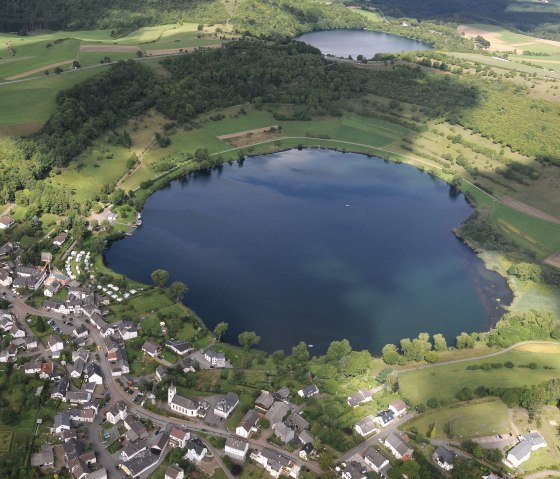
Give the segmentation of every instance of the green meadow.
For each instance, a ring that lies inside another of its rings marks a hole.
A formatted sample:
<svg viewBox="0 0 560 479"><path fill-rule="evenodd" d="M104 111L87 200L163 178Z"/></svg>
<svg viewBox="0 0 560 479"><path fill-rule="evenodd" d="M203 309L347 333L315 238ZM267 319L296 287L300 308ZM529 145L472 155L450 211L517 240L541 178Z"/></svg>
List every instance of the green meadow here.
<svg viewBox="0 0 560 479"><path fill-rule="evenodd" d="M537 384L558 377L560 368L560 345L553 343L549 344L518 347L506 353L487 359L476 359L455 364L449 364L410 371L399 374L400 391L405 398L415 405L422 403L433 397L441 400L455 401L455 394L463 388L468 387L474 390L479 386L492 387L498 386L506 388ZM467 366L507 362L510 361L515 365L514 369L503 367L499 368L468 370ZM538 368L529 370L518 366L535 362Z"/></svg>

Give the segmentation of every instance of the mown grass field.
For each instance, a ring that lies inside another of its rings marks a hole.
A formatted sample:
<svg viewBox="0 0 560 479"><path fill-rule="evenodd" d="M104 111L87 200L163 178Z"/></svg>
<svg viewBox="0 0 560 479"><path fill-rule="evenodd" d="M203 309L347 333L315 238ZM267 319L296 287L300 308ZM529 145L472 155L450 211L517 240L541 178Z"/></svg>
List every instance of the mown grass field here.
<svg viewBox="0 0 560 479"><path fill-rule="evenodd" d="M54 113L56 96L60 90L67 89L103 71L105 69L92 69L57 75L52 75L40 79L0 85L0 136L24 134L37 129Z"/></svg>
<svg viewBox="0 0 560 479"><path fill-rule="evenodd" d="M541 382L560 377L560 345L552 344L520 346L511 351L488 359L467 361L462 363L445 365L416 370L399 374L399 382L402 395L414 404L426 403L428 399L435 397L442 400L455 401L455 394L464 387L475 389L480 386L491 387L499 386L506 388L537 384ZM483 370L467 370L468 365L477 365L508 362L513 362L514 368L506 368ZM520 368L519 365L526 365L533 362L537 364L537 369Z"/></svg>
<svg viewBox="0 0 560 479"><path fill-rule="evenodd" d="M418 432L426 436L435 428L434 438L447 438L446 430L451 432L451 436L455 439L490 436L498 434L506 434L510 432L507 407L501 400L495 399L476 401L468 404L430 410L413 419L405 425L406 429L416 428Z"/></svg>

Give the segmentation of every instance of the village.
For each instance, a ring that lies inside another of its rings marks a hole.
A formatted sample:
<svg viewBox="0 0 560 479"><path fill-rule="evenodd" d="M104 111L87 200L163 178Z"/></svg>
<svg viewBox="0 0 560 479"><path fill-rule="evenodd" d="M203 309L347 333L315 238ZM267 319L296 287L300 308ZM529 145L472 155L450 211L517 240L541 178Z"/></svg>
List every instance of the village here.
<svg viewBox="0 0 560 479"><path fill-rule="evenodd" d="M127 354L127 343L138 339L142 326L131 318L113 321L107 305L124 302L142 293L143 287L122 289L112 284L95 284L91 252L68 250L62 271L52 266L52 253L44 253L38 265L20 264L17 242L0 246L0 292L5 309L0 310L0 328L5 346L0 352L0 362L25 376L43 380L35 394L56 405L57 412L49 426L48 441L36 448L30 458L31 465L45 472L65 469L76 479L148 478L154 471L164 469L164 479L181 479L195 468L210 477L221 468L230 479L235 465L252 464L274 477L320 477L324 472L320 458L325 452L325 446L317 446L305 408L307 401L321 401L322 392L314 382L302 383L300 389L259 390L253 402L241 401L237 392L220 392L204 397L191 397L173 381L203 370L232 370L231 360L217 345L216 339L201 349L186 340L168 337L166 322L159 323L165 340L148 339L141 344L142 362L155 363L152 372L135 376ZM387 408L374 414L365 414L353 427L357 445L344 454L334 457L331 472L345 479L386 478L396 461L414 461L414 448L407 435L398 429L417 413L384 384L371 384L369 388L361 388L346 398L345 408L358 411L377 395L389 394L392 399ZM536 450L548 446L542 435L534 429L512 440L503 463L512 470L518 469ZM465 453L445 444L437 444L430 460L444 473L451 471L457 458ZM63 232L52 238L53 245L59 249L68 239L68 232ZM52 332L38 339L35 333L47 329ZM31 295L36 298L33 307L24 301ZM484 479L504 477L491 474ZM39 416L35 427L43 425ZM0 224L11 222L1 217Z"/></svg>

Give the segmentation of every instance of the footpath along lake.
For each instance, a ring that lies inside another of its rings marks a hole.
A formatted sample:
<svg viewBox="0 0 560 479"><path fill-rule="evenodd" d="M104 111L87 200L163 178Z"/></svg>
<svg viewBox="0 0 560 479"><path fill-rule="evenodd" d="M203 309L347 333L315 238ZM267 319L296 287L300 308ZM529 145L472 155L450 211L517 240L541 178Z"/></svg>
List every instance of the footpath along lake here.
<svg viewBox="0 0 560 479"><path fill-rule="evenodd" d="M426 50L433 49L430 45L426 43L401 36L380 32L361 30L328 30L306 33L295 38L295 39L309 44L321 50L324 55L333 55L339 57L348 57L350 54L355 60L359 54L370 60L377 53L395 53L407 51Z"/></svg>
<svg viewBox="0 0 560 479"><path fill-rule="evenodd" d="M151 271L160 268L169 270L172 280L183 280L191 289L186 301L212 329L221 320L231 325L225 339L236 343L240 331L255 331L262 339L258 347L271 351L284 348L287 352L301 340L314 345L313 354L324 352L331 340L347 338L354 348L379 352L384 344L415 336L420 332L443 333L452 344L457 333L487 330L503 313L501 306L511 303L512 295L504 278L485 269L483 262L451 232L473 212L462 194L455 193L447 184L411 167L361 155L316 149L305 149L249 158L210 172L194 174L174 182L148 199L143 212L143 226L132 236L113 244L105 253L106 263L115 271L149 284Z"/></svg>

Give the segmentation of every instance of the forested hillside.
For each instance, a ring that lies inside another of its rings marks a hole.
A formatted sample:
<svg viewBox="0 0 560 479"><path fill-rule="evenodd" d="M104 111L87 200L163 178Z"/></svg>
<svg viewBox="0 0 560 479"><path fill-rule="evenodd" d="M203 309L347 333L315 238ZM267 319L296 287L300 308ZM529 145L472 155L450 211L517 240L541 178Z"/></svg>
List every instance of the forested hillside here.
<svg viewBox="0 0 560 479"><path fill-rule="evenodd" d="M555 2L522 1L514 0L378 0L364 0L359 3L370 6L374 5L381 8L386 15L398 17L410 17L420 19L440 19L460 22L473 21L502 24L543 37L560 38L560 6Z"/></svg>
<svg viewBox="0 0 560 479"><path fill-rule="evenodd" d="M143 26L188 21L194 21L208 23L225 23L229 21L236 29L256 34L290 36L316 29L339 28L364 28L368 23L366 17L345 8L340 0L328 3L317 0L239 0L232 2L225 0L117 0L98 0L94 2L87 0L0 0L0 31L27 32L42 29L54 29L73 30L101 28L114 30L116 37Z"/></svg>

